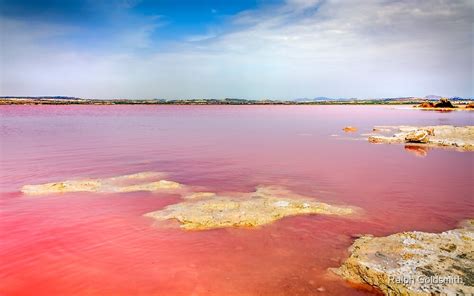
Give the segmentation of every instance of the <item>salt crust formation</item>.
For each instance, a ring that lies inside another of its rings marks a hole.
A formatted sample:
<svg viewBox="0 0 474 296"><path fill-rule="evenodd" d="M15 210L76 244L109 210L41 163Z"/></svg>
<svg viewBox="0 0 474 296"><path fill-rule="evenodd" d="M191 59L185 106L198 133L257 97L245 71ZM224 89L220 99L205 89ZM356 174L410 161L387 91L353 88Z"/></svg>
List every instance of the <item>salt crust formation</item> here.
<svg viewBox="0 0 474 296"><path fill-rule="evenodd" d="M429 147L439 147L454 148L461 151L474 151L474 126L460 126L441 125L437 126L377 126L373 128L374 134L368 137L368 141L372 143L385 143L389 144L394 143L405 143Z"/></svg>
<svg viewBox="0 0 474 296"><path fill-rule="evenodd" d="M287 189L277 186L259 186L255 192L245 193L214 194L208 193L194 193L193 197L180 203L170 205L161 210L156 211L145 214L145 216L160 220L164 220L175 219L180 223L182 228L189 230L201 230L228 227L255 227L267 224L285 217L306 214L339 215L346 216L355 213L357 209L353 207L331 205L317 201L315 199L297 194Z"/></svg>
<svg viewBox="0 0 474 296"><path fill-rule="evenodd" d="M463 221L459 228L440 233L429 233L416 231L399 233L384 237L363 236L357 239L349 249L351 254L341 267L333 271L347 280L356 283L364 283L378 288L387 295L474 295L474 220Z"/></svg>

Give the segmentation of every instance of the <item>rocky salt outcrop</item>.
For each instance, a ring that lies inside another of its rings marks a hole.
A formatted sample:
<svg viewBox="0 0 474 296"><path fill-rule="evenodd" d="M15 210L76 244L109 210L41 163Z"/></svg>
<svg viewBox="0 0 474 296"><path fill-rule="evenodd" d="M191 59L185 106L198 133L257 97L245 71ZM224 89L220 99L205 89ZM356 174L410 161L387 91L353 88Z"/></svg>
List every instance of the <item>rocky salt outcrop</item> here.
<svg viewBox="0 0 474 296"><path fill-rule="evenodd" d="M473 109L474 103L472 102L467 102L459 103L455 105L450 101L446 98L442 98L437 102L426 101L419 104L420 105L413 106L415 109L428 110L443 112L456 111L469 111Z"/></svg>
<svg viewBox="0 0 474 296"><path fill-rule="evenodd" d="M364 236L356 240L349 250L351 254L341 267L333 270L336 274L353 283L366 284L376 287L387 295L474 295L474 220L469 220L464 222L460 228L440 233L430 233L414 231L395 234L385 237Z"/></svg>
<svg viewBox="0 0 474 296"><path fill-rule="evenodd" d="M433 108L435 107L435 103L427 101L425 102L423 102L416 107L420 108Z"/></svg>
<svg viewBox="0 0 474 296"><path fill-rule="evenodd" d="M251 193L207 194L198 194L181 203L170 205L161 210L156 211L145 214L146 217L150 217L159 220L168 220L172 219L176 220L180 223L182 228L189 230L203 230L227 227L255 227L267 224L285 217L298 215L309 214L336 215L344 216L355 214L357 209L352 207L331 205L317 201L309 197L303 196L281 187L275 186L268 186L264 187L258 187L256 191Z"/></svg>
<svg viewBox="0 0 474 296"><path fill-rule="evenodd" d="M440 147L455 148L461 151L474 151L474 126L462 126L458 127L454 126L444 125L442 126L393 126L375 127L373 135L368 137L368 141L372 143L385 143L389 144L394 143L405 143L423 145L429 147Z"/></svg>
<svg viewBox="0 0 474 296"><path fill-rule="evenodd" d="M450 109L457 108L457 106L455 106L446 98L442 98L437 102L428 102L430 101L423 102L417 106L414 106L418 108L431 109L441 109L445 108L446 109Z"/></svg>
<svg viewBox="0 0 474 296"><path fill-rule="evenodd" d="M442 98L438 101L440 102L435 103L434 106L436 108L457 108L446 98Z"/></svg>
<svg viewBox="0 0 474 296"><path fill-rule="evenodd" d="M33 185L26 185L21 188L22 192L27 195L41 195L74 192L97 192L102 193L125 192L145 191L156 192L171 192L185 189L185 186L176 182L163 179L165 175L160 172L142 172L134 174L106 178L71 180Z"/></svg>

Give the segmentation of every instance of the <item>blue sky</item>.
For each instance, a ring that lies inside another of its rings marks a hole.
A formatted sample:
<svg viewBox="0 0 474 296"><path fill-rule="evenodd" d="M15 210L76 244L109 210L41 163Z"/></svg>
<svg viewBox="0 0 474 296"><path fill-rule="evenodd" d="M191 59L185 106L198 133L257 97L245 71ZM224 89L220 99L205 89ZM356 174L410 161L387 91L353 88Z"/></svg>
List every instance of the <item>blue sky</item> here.
<svg viewBox="0 0 474 296"><path fill-rule="evenodd" d="M27 1L9 0L1 0L2 10L2 17L12 18L26 22L35 23L49 23L80 28L80 30L66 37L76 39L78 47L85 40L97 38L106 38L110 34L119 33L126 28L137 29L147 25L155 26L149 37L155 42L165 42L169 40L178 40L195 35L203 34L213 27L223 25L228 18L242 11L256 8L258 4L256 0L251 1L247 0L231 1L219 0L194 0L181 1L163 0L156 1L150 0L107 0L103 1L83 0L31 0Z"/></svg>
<svg viewBox="0 0 474 296"><path fill-rule="evenodd" d="M317 96L370 98L375 97L420 96L435 94L450 96L472 96L472 35L473 3L467 0L378 0L289 0L285 1L245 0L197 1L107 0L103 1L85 0L0 0L0 37L2 42L0 54L0 95L66 95L93 98L222 98L226 97L286 99Z"/></svg>

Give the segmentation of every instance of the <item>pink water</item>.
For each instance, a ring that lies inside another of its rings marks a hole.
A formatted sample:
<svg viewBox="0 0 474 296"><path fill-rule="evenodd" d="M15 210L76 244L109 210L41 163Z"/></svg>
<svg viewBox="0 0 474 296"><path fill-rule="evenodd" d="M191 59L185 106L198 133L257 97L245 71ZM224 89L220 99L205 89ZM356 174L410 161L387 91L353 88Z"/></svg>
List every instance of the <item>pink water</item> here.
<svg viewBox="0 0 474 296"><path fill-rule="evenodd" d="M369 295L376 292L353 287L326 271L328 267L336 267L343 261L356 233L384 235L402 231L441 231L454 227L459 220L473 216L473 154L433 148L424 159L398 145L375 145L358 139L358 134L343 134L341 128L348 125L357 126L361 134L370 131L374 125L429 125L442 124L465 125L473 123L473 112L442 113L377 106L1 106L0 197L0 295L255 295ZM330 203L354 205L364 209L362 217L357 219L323 216L302 216L287 218L257 229L223 229L189 232L172 225L163 228L141 215L180 201L178 196L143 192L112 194L79 193L36 197L24 197L19 190L24 185L87 177L106 177L142 171L163 171L169 174L168 179L191 185L205 186L210 191L252 191L258 185L283 185L294 191Z"/></svg>

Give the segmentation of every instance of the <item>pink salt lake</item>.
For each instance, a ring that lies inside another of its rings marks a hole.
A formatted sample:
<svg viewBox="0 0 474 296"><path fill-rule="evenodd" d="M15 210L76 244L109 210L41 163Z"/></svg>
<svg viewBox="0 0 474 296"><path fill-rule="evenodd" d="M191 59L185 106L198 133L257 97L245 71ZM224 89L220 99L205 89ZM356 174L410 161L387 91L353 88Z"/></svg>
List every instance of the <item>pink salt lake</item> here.
<svg viewBox="0 0 474 296"><path fill-rule="evenodd" d="M386 235L402 231L442 231L454 227L458 221L471 217L474 212L472 184L473 176L473 153L433 148L423 158L400 145L376 145L360 139L360 133L370 132L374 125L467 125L473 122L473 112L440 113L383 106L0 106L0 295L225 295L372 295L377 292L352 286L327 272L327 268L340 266L356 234ZM327 203L357 206L364 210L362 217L356 219L316 215L289 217L255 229L237 229L229 228L201 231L185 231L172 223L163 227L143 215L181 201L178 195L146 192L116 193L74 193L29 197L19 191L23 185L83 178L108 177L144 171L168 172L168 179L189 185L202 186L213 192L237 191L251 192L259 185L279 185ZM359 127L358 133L344 134L341 129L349 125Z"/></svg>

